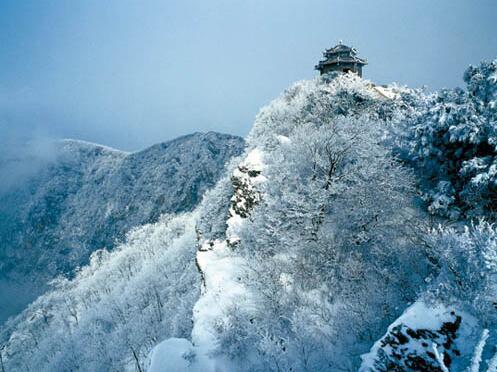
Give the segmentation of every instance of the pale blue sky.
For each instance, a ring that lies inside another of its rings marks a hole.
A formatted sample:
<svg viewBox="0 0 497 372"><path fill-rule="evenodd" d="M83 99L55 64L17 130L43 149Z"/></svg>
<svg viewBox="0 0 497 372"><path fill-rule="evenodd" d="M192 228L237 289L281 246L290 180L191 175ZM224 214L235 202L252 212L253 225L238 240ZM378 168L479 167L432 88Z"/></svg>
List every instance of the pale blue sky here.
<svg viewBox="0 0 497 372"><path fill-rule="evenodd" d="M497 57L497 0L285 0L170 0L166 1L110 0L0 0L0 127L3 137L20 134L79 138L124 149L137 149L187 133L212 130L242 135L247 133L259 108L296 80L311 78L315 74L313 67L320 57L322 50L335 44L339 39L358 48L361 55L369 60L364 76L380 84L394 81L412 86L427 85L434 89L459 85L466 65Z"/></svg>

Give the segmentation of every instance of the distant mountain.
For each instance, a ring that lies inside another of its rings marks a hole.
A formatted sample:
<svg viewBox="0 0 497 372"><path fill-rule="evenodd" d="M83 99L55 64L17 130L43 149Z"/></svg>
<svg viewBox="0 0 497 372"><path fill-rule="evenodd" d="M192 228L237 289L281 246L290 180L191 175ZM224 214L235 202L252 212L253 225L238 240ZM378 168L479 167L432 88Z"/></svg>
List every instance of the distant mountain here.
<svg viewBox="0 0 497 372"><path fill-rule="evenodd" d="M157 221L161 214L190 211L199 203L205 190L214 185L223 173L225 163L232 157L240 154L244 147L244 139L234 136L210 132L192 134L133 153L127 153L99 145L75 140L63 140L55 143L53 159L21 184L0 195L0 289L4 295L0 296L0 324L9 316L17 312L46 288L46 283L60 273L71 274L76 267L86 264L92 251L102 248L112 248L134 227Z"/></svg>

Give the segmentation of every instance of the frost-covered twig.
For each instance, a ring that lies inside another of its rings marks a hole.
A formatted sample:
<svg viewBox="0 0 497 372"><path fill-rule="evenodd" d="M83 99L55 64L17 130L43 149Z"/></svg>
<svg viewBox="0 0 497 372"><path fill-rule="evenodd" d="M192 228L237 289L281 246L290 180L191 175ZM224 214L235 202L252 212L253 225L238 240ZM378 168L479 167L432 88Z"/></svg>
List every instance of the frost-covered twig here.
<svg viewBox="0 0 497 372"><path fill-rule="evenodd" d="M487 372L497 372L497 350L495 353L489 361L488 363Z"/></svg>
<svg viewBox="0 0 497 372"><path fill-rule="evenodd" d="M435 355L437 361L440 365L442 372L449 372L449 370L446 366L443 360L443 355L440 354L438 350L438 345L435 343L432 344L433 351Z"/></svg>
<svg viewBox="0 0 497 372"><path fill-rule="evenodd" d="M489 335L489 333L488 329L484 329L481 336L480 340L476 346L474 352L471 362L471 365L468 371L471 372L479 372L480 365L482 358L482 353Z"/></svg>

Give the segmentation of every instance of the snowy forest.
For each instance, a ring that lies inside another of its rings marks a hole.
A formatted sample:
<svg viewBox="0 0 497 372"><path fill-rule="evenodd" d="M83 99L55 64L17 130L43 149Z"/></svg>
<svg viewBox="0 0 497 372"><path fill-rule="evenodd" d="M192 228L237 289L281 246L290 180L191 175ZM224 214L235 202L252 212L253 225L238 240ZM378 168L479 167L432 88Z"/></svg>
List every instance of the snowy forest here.
<svg viewBox="0 0 497 372"><path fill-rule="evenodd" d="M212 163L201 195L182 210L174 205L132 224L116 245L100 244L87 251L88 257L58 277L54 275L47 289L21 312L0 325L0 372L83 371L194 372L321 371L497 371L497 225L497 72L497 60L469 67L463 74L465 87L433 92L396 85L379 86L352 73L333 73L295 83L259 112L244 145L232 138L210 137L209 153L217 155L217 171ZM191 163L205 160L206 154L191 158ZM205 166L192 167L182 166L192 173ZM114 183L109 185L109 195L120 186ZM116 228L112 219L103 221L110 228ZM127 188L123 194L144 190ZM187 171L181 180L190 179Z"/></svg>

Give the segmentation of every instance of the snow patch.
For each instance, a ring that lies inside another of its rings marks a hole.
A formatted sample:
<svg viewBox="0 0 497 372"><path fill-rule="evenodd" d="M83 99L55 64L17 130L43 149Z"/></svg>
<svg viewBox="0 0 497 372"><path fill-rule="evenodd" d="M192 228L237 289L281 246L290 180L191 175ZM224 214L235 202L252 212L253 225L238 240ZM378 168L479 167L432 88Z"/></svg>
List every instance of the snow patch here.
<svg viewBox="0 0 497 372"><path fill-rule="evenodd" d="M236 257L232 252L225 241L216 241L212 247L208 250L200 250L197 254L197 264L204 277L204 288L203 293L194 308L193 315L194 327L192 331L192 341L197 346L209 349L215 347L216 341L216 322L223 318L232 305L248 302L250 297L242 281L244 262L240 257Z"/></svg>
<svg viewBox="0 0 497 372"><path fill-rule="evenodd" d="M411 306L394 322L390 325L386 334L374 344L369 353L361 355L362 364L359 372L378 371L395 368L416 368L422 365L427 368L443 371L446 367L452 370L460 370L459 364L465 360L459 357L471 354L472 349L479 336L479 327L476 319L469 314L449 308L441 304L429 306L422 301L418 301Z"/></svg>
<svg viewBox="0 0 497 372"><path fill-rule="evenodd" d="M399 94L395 92L391 89L388 87L384 87L375 85L373 88L377 94L378 93L383 98L391 99L392 100L397 99L399 98Z"/></svg>
<svg viewBox="0 0 497 372"><path fill-rule="evenodd" d="M281 135L277 135L277 138L280 143L286 145L291 143L291 141L289 137Z"/></svg>
<svg viewBox="0 0 497 372"><path fill-rule="evenodd" d="M152 351L150 357L150 363L147 372L215 372L211 361L187 340L179 338L170 338L157 345Z"/></svg>

